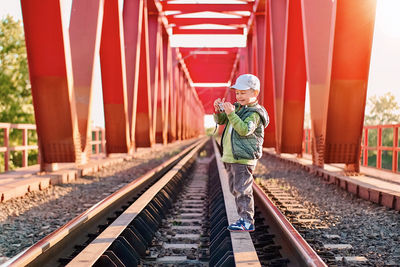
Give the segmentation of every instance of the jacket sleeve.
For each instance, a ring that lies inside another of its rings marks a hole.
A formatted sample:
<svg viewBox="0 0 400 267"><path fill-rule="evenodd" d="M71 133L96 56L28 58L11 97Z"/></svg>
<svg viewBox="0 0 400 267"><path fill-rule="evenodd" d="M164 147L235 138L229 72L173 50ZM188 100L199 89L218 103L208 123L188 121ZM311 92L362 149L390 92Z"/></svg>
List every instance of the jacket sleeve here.
<svg viewBox="0 0 400 267"><path fill-rule="evenodd" d="M235 112L231 112L227 117L233 128L240 136L247 136L253 133L257 127L260 122L260 115L256 112L254 112L243 121L240 118Z"/></svg>
<svg viewBox="0 0 400 267"><path fill-rule="evenodd" d="M213 114L214 120L217 124L218 124L222 125L227 123L227 117L226 113L215 113Z"/></svg>

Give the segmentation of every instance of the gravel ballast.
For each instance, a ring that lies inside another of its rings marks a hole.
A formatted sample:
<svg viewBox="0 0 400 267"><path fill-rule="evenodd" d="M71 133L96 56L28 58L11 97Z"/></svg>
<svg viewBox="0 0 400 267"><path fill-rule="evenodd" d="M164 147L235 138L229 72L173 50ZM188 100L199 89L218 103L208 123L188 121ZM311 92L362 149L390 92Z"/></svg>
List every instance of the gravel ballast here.
<svg viewBox="0 0 400 267"><path fill-rule="evenodd" d="M30 193L21 198L13 199L4 203L0 203L0 264L4 262L38 241L103 199L128 183L144 174L148 171L158 166L172 156L178 154L192 142L184 141L186 142L175 143L153 149L148 153L140 153L133 159L107 167L94 174L79 178L73 183L52 186L43 191L38 191Z"/></svg>
<svg viewBox="0 0 400 267"><path fill-rule="evenodd" d="M265 155L259 162L254 174L255 178L266 179L283 188L297 199L317 218L327 227L323 229L311 228L301 230L301 234L308 240L315 240L312 244L316 250L325 244L333 242L326 237L338 236L334 241L341 244L349 244L353 247L346 251L346 255L366 258L368 262L348 263L345 259L336 261L336 266L400 266L400 213L359 198L343 190L335 185L325 183L322 179L295 166L281 161L273 156ZM146 154L120 164L110 166L93 175L77 179L75 183L52 186L44 191L32 192L21 198L8 201L0 204L0 264L17 254L46 236L113 192L157 166L171 156L181 151L188 143L167 145L155 153ZM345 252L332 248L329 252L336 256L341 256Z"/></svg>
<svg viewBox="0 0 400 267"><path fill-rule="evenodd" d="M336 262L336 266L400 266L400 213L357 197L343 190L335 185L325 183L321 178L288 163L282 161L273 156L265 155L260 159L255 172L255 178L267 179L271 182L285 189L303 204L312 213L314 217L320 219L327 227L323 229L301 229L301 234L307 239L313 239L315 246L332 243L332 239L326 237L338 236L336 243L352 245L351 249L344 250L332 249L328 252L339 258L343 254L366 258L368 262L350 262L343 259ZM313 247L316 251L319 247Z"/></svg>

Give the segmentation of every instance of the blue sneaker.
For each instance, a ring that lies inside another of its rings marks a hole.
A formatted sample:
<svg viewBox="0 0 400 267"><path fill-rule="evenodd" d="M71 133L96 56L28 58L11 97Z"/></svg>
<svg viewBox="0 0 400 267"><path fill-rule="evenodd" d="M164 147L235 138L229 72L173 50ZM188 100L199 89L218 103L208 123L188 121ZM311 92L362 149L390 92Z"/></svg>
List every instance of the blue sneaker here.
<svg viewBox="0 0 400 267"><path fill-rule="evenodd" d="M237 222L228 226L227 229L232 232L253 232L255 229L254 224L250 223L246 221L242 218L240 218Z"/></svg>

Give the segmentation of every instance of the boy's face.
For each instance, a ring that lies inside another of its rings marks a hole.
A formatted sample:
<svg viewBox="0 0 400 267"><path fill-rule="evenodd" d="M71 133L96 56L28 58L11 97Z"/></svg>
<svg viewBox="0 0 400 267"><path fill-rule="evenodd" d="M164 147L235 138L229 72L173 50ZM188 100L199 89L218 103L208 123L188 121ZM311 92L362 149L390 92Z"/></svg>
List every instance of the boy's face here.
<svg viewBox="0 0 400 267"><path fill-rule="evenodd" d="M242 105L247 105L256 101L257 100L258 92L259 91L251 89L245 90L239 90L235 89L235 93L238 104L239 103Z"/></svg>

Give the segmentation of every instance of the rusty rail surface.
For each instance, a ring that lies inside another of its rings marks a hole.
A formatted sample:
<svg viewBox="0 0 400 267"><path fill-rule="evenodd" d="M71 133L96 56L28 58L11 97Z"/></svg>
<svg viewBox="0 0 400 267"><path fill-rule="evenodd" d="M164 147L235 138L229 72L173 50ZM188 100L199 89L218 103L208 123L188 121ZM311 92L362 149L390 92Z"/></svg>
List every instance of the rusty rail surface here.
<svg viewBox="0 0 400 267"><path fill-rule="evenodd" d="M314 267L327 266L317 254L302 237L286 218L257 184L253 181L253 191L255 203L265 217L272 228L279 233L282 238L281 241L287 250L291 251L290 255L296 259L294 260L295 266L312 266Z"/></svg>
<svg viewBox="0 0 400 267"><path fill-rule="evenodd" d="M6 262L4 266L55 266L52 264L57 264L57 260L64 255L74 251L74 246L85 241L88 237L84 233L96 232L98 225L106 223L108 217L127 203L133 196L138 194L153 182L158 179L175 166L180 159L184 157L199 144L203 144L205 138L200 139L177 155L168 160L159 166L149 171L96 204L35 244Z"/></svg>
<svg viewBox="0 0 400 267"><path fill-rule="evenodd" d="M179 172L204 144L206 140L203 139L196 143L185 157L177 163L173 169L172 169L161 178L150 188L145 192L131 205L110 225L94 240L70 262L69 262L67 266L94 266L103 254L122 233L140 213L153 199Z"/></svg>

